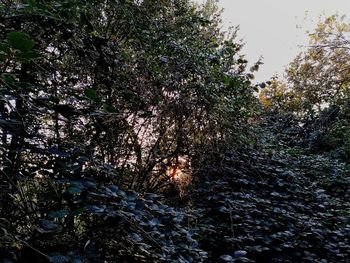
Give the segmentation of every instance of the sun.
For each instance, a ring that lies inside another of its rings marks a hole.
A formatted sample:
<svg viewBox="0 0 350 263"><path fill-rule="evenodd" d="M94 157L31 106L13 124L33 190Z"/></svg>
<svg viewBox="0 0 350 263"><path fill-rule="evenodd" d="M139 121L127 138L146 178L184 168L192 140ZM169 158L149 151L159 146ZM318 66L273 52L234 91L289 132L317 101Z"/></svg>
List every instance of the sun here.
<svg viewBox="0 0 350 263"><path fill-rule="evenodd" d="M179 184L186 184L190 181L191 175L191 167L190 160L188 156L179 156L173 160L170 166L168 167L166 171L166 175L170 178L170 180Z"/></svg>

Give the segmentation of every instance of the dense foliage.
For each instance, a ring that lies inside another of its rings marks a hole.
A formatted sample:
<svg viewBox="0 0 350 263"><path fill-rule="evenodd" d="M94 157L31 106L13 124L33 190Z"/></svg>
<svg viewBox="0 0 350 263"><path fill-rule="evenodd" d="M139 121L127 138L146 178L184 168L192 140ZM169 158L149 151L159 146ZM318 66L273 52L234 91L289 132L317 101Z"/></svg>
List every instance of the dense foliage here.
<svg viewBox="0 0 350 263"><path fill-rule="evenodd" d="M312 34L312 47L291 64L288 83L272 79L260 95L261 106L255 96L257 86L252 85L253 72L259 68L260 60L247 71L248 62L241 53L242 43L236 40L237 28L223 34L220 30L220 11L215 0L210 0L198 7L187 0L128 0L108 1L86 0L44 1L10 1L0 3L0 262L324 262L346 262L350 258L349 191L349 120L347 67L349 51L346 37L350 28L336 17L330 18Z"/></svg>
<svg viewBox="0 0 350 263"><path fill-rule="evenodd" d="M269 82L267 86L260 92L260 100L266 109L270 111L294 116L306 129L306 139L314 151L331 151L338 157L349 160L350 139L349 134L349 115L350 111L349 102L350 94L349 90L350 84L350 50L349 46L350 28L350 24L345 17L334 15L319 23L314 32L309 33L310 45L307 50L299 54L289 66L286 71L286 81L275 79Z"/></svg>
<svg viewBox="0 0 350 263"><path fill-rule="evenodd" d="M198 222L197 229L202 235L201 240L202 248L213 253L209 255L212 263L220 258L225 262L348 262L350 247L349 203L350 191L349 164L318 154L309 154L302 144L303 139L296 125L288 123L288 119L272 115L264 118L260 131L262 135L257 143L260 147L239 153L231 152L226 154L224 159L220 163L220 167L206 167L206 182L200 185L194 193L198 215Z"/></svg>
<svg viewBox="0 0 350 263"><path fill-rule="evenodd" d="M2 37L2 117L3 155L8 157L11 169L21 170L15 163L21 159L32 160L46 158L50 164L45 170L53 169L52 175L57 175L59 168L82 171L82 165L87 168L93 163L108 164L118 169L118 181L134 189L159 189L162 185L163 168L181 155L193 155L197 146L212 148L238 134L244 120L249 116L252 97L252 88L249 81L250 75L245 73L246 62L238 53L242 45L233 41L233 37L225 38L212 24L216 22L214 16L203 15L186 1L163 1L161 5L152 1L111 3L68 1L63 4L56 2L45 5L30 2L3 8ZM60 168L53 156L60 157Z"/></svg>
<svg viewBox="0 0 350 263"><path fill-rule="evenodd" d="M149 191L163 191L173 184L180 157L200 167L203 153L216 152L229 143L242 141L242 133L251 114L254 100L250 73L245 72L247 61L239 54L242 44L234 41L235 31L226 36L218 30L219 17L214 2L209 2L200 10L187 1L87 1L73 0L69 1L8 1L1 4L0 18L1 118L1 215L3 236L2 247L24 260L26 254L22 246L44 248L47 254L56 250L68 253L67 249L81 250L86 242L98 244L110 258L122 258L127 255L137 257L135 249L141 250L144 258L155 258L159 260L189 260L199 262L200 251L176 211L149 201L115 191L115 185L127 191L137 190L141 193ZM127 238L133 227L136 233L131 236L130 243L142 240L144 233L158 252L149 250L150 244L136 244L134 249L119 238L110 255L107 248L115 241L105 238L109 219L113 233ZM164 233L157 228L165 221L175 223L173 232L168 224ZM104 228L98 238L100 219ZM183 236L183 247L179 243ZM52 241L45 244L47 238Z"/></svg>

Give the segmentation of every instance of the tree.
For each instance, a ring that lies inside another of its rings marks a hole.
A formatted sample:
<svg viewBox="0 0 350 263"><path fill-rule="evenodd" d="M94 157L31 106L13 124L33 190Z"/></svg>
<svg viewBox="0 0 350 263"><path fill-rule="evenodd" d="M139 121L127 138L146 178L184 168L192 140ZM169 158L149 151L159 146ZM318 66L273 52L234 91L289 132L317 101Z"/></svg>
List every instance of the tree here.
<svg viewBox="0 0 350 263"><path fill-rule="evenodd" d="M318 24L314 32L309 33L310 45L306 51L300 53L290 64L286 71L286 83L277 85L279 90L285 90L284 94L285 102L283 106L278 105L304 116L316 116L323 108L333 105L341 105L349 99L350 77L350 44L349 40L350 34L350 25L345 22L345 17L341 17L334 15L326 19ZM268 87L271 91L263 91L262 95L276 90L276 82L272 86ZM289 104L293 104L292 108Z"/></svg>
<svg viewBox="0 0 350 263"><path fill-rule="evenodd" d="M255 101L250 73L245 70L247 63L240 54L242 45L234 40L235 32L228 38L218 32L219 17L215 8L208 10L196 9L188 0L136 1L97 1L70 0L66 1L9 1L0 3L0 62L1 78L0 82L1 190L1 201L0 212L15 220L14 233L22 236L33 235L40 221L46 229L49 215L58 216L69 236L81 230L74 227L77 220L91 227L90 222L92 216L80 215L87 208L95 214L102 210L91 205L91 193L102 198L106 194L115 198L119 192L115 186L109 191L106 186L114 184L125 190L144 192L160 192L174 181L168 170L176 166L180 158L185 156L194 165L200 166L200 161L203 156L232 143L240 143ZM85 226L84 238L91 230Z"/></svg>
<svg viewBox="0 0 350 263"><path fill-rule="evenodd" d="M47 5L32 3L3 14L3 81L4 85L3 116L8 115L2 134L3 140L11 166L15 163L13 153L15 148L17 159L27 151L26 158L32 159L43 158L38 156L49 149L59 149L64 152L78 151L91 162L108 163L119 170L120 181L137 189L160 187L159 181L170 180L155 171L163 164L181 155L193 155L196 148L206 145L214 145L237 134L247 116L249 105L253 100L250 75L245 73L246 61L241 59L239 53L241 45L234 42L234 34L228 39L219 34L217 27L219 15L208 16L208 12L216 12L215 8L198 11L186 1L169 1L157 5L152 1L134 2L129 0L119 4L75 1L63 5L53 2ZM23 133L9 133L9 122L20 122ZM32 131L30 140L24 143L28 129ZM14 46L21 40L27 47ZM8 99L10 95L15 103L10 105ZM18 118L25 118L29 122L23 123ZM19 89L19 85L26 85L26 89ZM9 113L5 114L9 107L14 107ZM54 174L64 173L54 169Z"/></svg>
<svg viewBox="0 0 350 263"><path fill-rule="evenodd" d="M339 156L349 159L349 144L350 138L348 132L350 106L350 24L346 22L345 17L334 15L319 23L314 31L309 33L310 45L306 51L300 53L290 64L286 71L285 78L285 82L277 81L273 81L263 89L260 94L260 100L264 107L285 114L291 113L297 118L298 122L304 124L304 129L306 132L305 140L310 145L310 149L317 151L326 151L335 150Z"/></svg>

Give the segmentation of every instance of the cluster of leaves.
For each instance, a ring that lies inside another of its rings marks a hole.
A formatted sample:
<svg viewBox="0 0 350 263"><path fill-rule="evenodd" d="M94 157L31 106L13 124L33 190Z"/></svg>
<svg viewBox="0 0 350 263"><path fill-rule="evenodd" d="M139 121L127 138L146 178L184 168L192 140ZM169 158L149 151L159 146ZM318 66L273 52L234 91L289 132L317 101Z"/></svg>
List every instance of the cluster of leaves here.
<svg viewBox="0 0 350 263"><path fill-rule="evenodd" d="M350 26L345 17L341 17L337 15L333 15L318 24L315 30L308 34L309 38L309 45L308 49L300 53L290 64L285 73L285 82L275 79L268 83L267 87L263 89L260 95L262 103L266 108L279 109L286 111L293 111L298 116L315 116L329 106L338 105L344 107L349 97L349 77L350 73L349 60L349 48Z"/></svg>
<svg viewBox="0 0 350 263"><path fill-rule="evenodd" d="M350 193L349 166L335 159L316 154L305 154L305 150L296 146L290 148L287 143L279 146L275 143L267 143L277 139L270 137L278 135L270 132L273 127L269 125L260 142L259 151L250 150L240 156L235 153L229 154L220 162L221 168L215 167L209 175L206 167L207 177L194 193L195 203L195 208L198 213L197 230L202 233L200 240L204 250L209 249L209 258L211 262L218 262L221 257L222 262L348 262L350 248L349 201ZM284 135L289 137L292 142L296 135Z"/></svg>
<svg viewBox="0 0 350 263"><path fill-rule="evenodd" d="M215 2L209 1L203 8L195 7L189 0L99 1L72 0L60 1L9 1L0 2L0 222L0 253L10 260L24 261L35 253L41 260L81 262L83 258L91 261L103 259L133 261L200 262L207 257L185 223L190 217L156 200L133 192L161 191L173 182L167 171L182 156L201 158L201 154L240 141L254 106L254 88L251 84L252 74L246 71L247 62L240 53L243 44L235 40L236 30L225 36L219 29L219 14Z"/></svg>
<svg viewBox="0 0 350 263"><path fill-rule="evenodd" d="M49 183L56 193L62 191L64 200L59 206L57 201L50 207L41 207L46 212L31 222L27 220L26 230L16 230L14 242L8 244L8 250L2 253L8 259L15 259L25 262L29 252L31 261L42 262L48 261L53 262L99 262L121 260L128 262L133 261L145 262L150 260L158 262L201 262L206 259L207 253L201 250L192 230L188 228L187 223L190 219L184 211L166 205L160 196L148 193L141 195L131 191L124 192L114 185L102 186L92 180L61 180ZM29 244L38 252L33 255L33 251L22 249ZM19 201L17 206L24 205ZM46 194L46 199L51 198ZM40 183L45 184L44 180Z"/></svg>
<svg viewBox="0 0 350 263"><path fill-rule="evenodd" d="M6 249L7 253L20 250L21 261L25 259L27 251L20 248L29 244L39 251L37 261L48 259L52 262L76 262L102 260L174 262L346 262L349 257L349 245L350 227L348 222L350 207L349 198L350 190L349 165L319 154L306 154L304 149L290 143L297 139L298 132L292 133L293 124L287 129L281 126L280 118L269 118L265 127L261 125L260 137L257 143L258 151L250 149L239 154L234 151L225 155L218 166L202 168L205 174L200 177L196 189L191 192L191 204L187 208L177 209L165 204L162 198L154 194L138 194L133 191L124 191L114 185L102 185L93 178L75 179L63 179L34 181L42 186L42 191L34 198L39 203L47 202L45 206L41 204L42 215L30 221L26 218L26 227L19 230L2 220L0 227L6 234L2 240L10 249ZM19 219L26 214L22 200L18 197L17 208ZM89 174L108 169L108 173L116 173L111 168L95 167L90 169ZM51 153L65 155L55 149L51 149ZM32 186L27 182L27 190ZM45 186L52 191L44 190Z"/></svg>
<svg viewBox="0 0 350 263"><path fill-rule="evenodd" d="M308 49L298 55L289 66L286 71L284 82L277 79L272 80L260 93L260 100L264 107L270 111L281 114L293 114L306 129L305 139L305 143L310 145L310 151L329 152L335 155L349 161L349 151L350 147L348 129L349 118L350 78L349 51L350 25L346 18L335 15L327 18L318 24L315 30L309 34L310 41L310 45Z"/></svg>
<svg viewBox="0 0 350 263"><path fill-rule="evenodd" d="M119 3L102 3L98 1L68 1L63 4L54 1L44 5L33 1L4 5L1 20L1 46L1 122L2 154L10 164L8 170L22 170L23 160L43 159L41 152L53 147L63 150L72 146L81 150L90 160L120 168L123 177L122 183L134 189L157 190L169 181L162 168L181 155L194 155L196 147L213 147L220 143L231 141L244 129L246 120L252 114L253 88L250 82L252 75L245 70L247 63L239 53L243 45L234 41L235 31L226 38L217 28L218 15L198 10L187 1L167 1L158 4L151 1L123 1Z"/></svg>
<svg viewBox="0 0 350 263"><path fill-rule="evenodd" d="M194 6L187 0L101 1L67 0L63 1L8 1L0 4L0 159L0 253L10 260L25 261L29 258L36 261L67 262L134 261L153 262L346 262L349 256L349 166L327 156L311 154L321 135L333 135L337 144L350 142L347 131L349 118L348 91L348 43L344 36L350 29L332 17L318 27L315 34L311 34L313 48L293 62L288 73L290 86L273 80L260 97L262 104L280 112L259 126L259 136L251 138L249 145L257 149L238 154L234 148L226 155L223 151L246 139L247 124L254 111L254 88L251 84L252 74L246 71L247 62L240 53L243 44L235 42L236 31L227 37L219 31L220 16L215 1L210 1L201 9ZM174 208L161 197L147 192L161 191L173 182L168 169L176 166L182 156L188 157L194 171L200 171L196 187L187 197L190 202L183 208ZM212 152L219 153L215 162ZM251 70L258 68L259 61Z"/></svg>

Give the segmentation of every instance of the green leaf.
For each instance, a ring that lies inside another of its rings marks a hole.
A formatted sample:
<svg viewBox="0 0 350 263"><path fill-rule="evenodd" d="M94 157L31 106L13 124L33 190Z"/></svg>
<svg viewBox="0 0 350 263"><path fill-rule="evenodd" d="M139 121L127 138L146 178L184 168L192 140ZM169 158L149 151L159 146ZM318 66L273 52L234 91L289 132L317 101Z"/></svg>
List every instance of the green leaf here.
<svg viewBox="0 0 350 263"><path fill-rule="evenodd" d="M69 211L65 210L60 210L56 211L50 211L48 215L51 218L63 218L69 214Z"/></svg>
<svg viewBox="0 0 350 263"><path fill-rule="evenodd" d="M85 187L82 182L76 181L72 181L74 182L71 182L69 187L67 188L67 192L71 194L78 194L84 191L85 189Z"/></svg>
<svg viewBox="0 0 350 263"><path fill-rule="evenodd" d="M14 79L11 74L3 74L2 77L2 79L6 84L10 85L14 84Z"/></svg>
<svg viewBox="0 0 350 263"><path fill-rule="evenodd" d="M8 56L3 54L0 52L0 60L5 61L6 60Z"/></svg>
<svg viewBox="0 0 350 263"><path fill-rule="evenodd" d="M58 227L58 225L52 221L48 220L40 220L39 224L41 228L42 226L42 228L47 231L50 230L56 230Z"/></svg>
<svg viewBox="0 0 350 263"><path fill-rule="evenodd" d="M116 113L117 111L115 108L110 105L106 104L103 104L103 111L107 113Z"/></svg>
<svg viewBox="0 0 350 263"><path fill-rule="evenodd" d="M0 43L0 53L9 54L10 52L9 47L7 43Z"/></svg>
<svg viewBox="0 0 350 263"><path fill-rule="evenodd" d="M25 90L29 90L33 88L34 87L30 84L25 82L19 82L16 86L20 88Z"/></svg>
<svg viewBox="0 0 350 263"><path fill-rule="evenodd" d="M84 212L85 210L85 208L79 208L75 210L70 213L70 216L78 216Z"/></svg>
<svg viewBox="0 0 350 263"><path fill-rule="evenodd" d="M160 96L158 94L155 98L154 96L153 103L153 104L157 105L164 99Z"/></svg>
<svg viewBox="0 0 350 263"><path fill-rule="evenodd" d="M17 49L21 51L28 51L32 49L34 47L35 43L28 35L22 32L14 31L9 33L8 33L6 38L8 42L12 48Z"/></svg>
<svg viewBox="0 0 350 263"><path fill-rule="evenodd" d="M15 56L22 61L26 62L40 57L40 53L39 53L36 51L27 51L19 53Z"/></svg>
<svg viewBox="0 0 350 263"><path fill-rule="evenodd" d="M84 188L72 186L73 187L69 187L67 190L68 193L73 194L78 194L84 191Z"/></svg>
<svg viewBox="0 0 350 263"><path fill-rule="evenodd" d="M101 206L92 205L88 206L86 208L89 212L94 213L100 213L104 212L106 207L105 206Z"/></svg>
<svg viewBox="0 0 350 263"><path fill-rule="evenodd" d="M97 96L96 90L89 88L85 90L84 93L86 97L92 100L94 100L98 97Z"/></svg>
<svg viewBox="0 0 350 263"><path fill-rule="evenodd" d="M0 59L3 60L7 59L9 57L10 51L8 44L4 43L0 43Z"/></svg>

